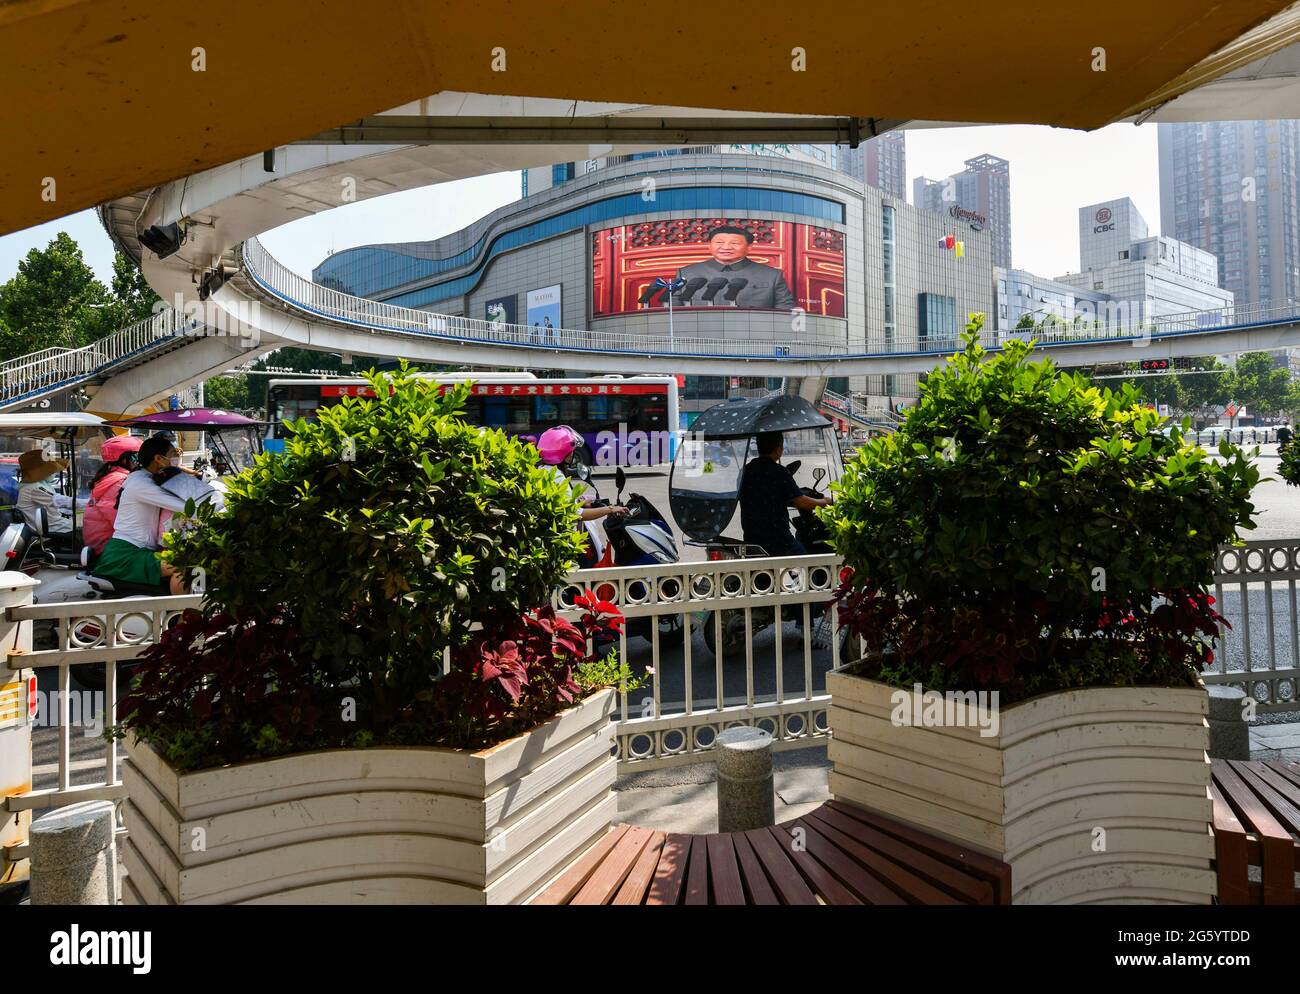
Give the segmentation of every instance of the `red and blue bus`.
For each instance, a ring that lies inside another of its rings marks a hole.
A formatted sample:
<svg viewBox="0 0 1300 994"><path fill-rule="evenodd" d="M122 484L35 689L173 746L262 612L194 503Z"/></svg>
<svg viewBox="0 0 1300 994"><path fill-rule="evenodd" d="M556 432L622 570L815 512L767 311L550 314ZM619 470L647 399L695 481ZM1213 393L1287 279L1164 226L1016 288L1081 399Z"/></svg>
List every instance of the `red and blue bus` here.
<svg viewBox="0 0 1300 994"><path fill-rule="evenodd" d="M568 424L583 436L586 448L581 458L591 466L653 466L673 461L679 432L678 398L680 379L675 376L601 376L581 378L542 378L518 372L424 374L446 386L471 380L473 387L463 415L470 423L533 440L548 428ZM272 425L264 447L269 451L283 449L284 421L315 417L317 410L337 403L344 397L374 396L365 379L327 379L272 379L268 385L267 418Z"/></svg>

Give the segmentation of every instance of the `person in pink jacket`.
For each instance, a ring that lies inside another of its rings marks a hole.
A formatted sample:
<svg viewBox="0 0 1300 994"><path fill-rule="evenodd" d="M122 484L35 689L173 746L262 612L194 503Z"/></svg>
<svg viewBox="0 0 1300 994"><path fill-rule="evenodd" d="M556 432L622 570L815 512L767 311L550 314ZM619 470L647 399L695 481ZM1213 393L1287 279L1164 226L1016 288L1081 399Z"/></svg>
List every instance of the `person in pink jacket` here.
<svg viewBox="0 0 1300 994"><path fill-rule="evenodd" d="M113 534L118 497L124 481L134 467L135 455L145 439L137 436L119 435L105 441L101 448L102 465L91 482L91 499L84 513L82 528L84 542L97 557Z"/></svg>

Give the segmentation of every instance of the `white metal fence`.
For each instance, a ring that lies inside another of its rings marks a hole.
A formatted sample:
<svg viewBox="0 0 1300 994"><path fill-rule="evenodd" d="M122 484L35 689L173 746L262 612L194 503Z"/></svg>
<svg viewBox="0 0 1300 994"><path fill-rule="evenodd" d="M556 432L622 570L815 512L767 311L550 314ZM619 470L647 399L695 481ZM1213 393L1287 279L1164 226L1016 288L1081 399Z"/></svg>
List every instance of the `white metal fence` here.
<svg viewBox="0 0 1300 994"><path fill-rule="evenodd" d="M835 607L823 608L838 583L839 557L829 555L576 571L556 595L557 609L571 616L576 595L590 590L618 605L628 622L616 648L648 682L639 690L621 694L616 722L618 756L622 772L698 762L706 757L719 731L736 724L755 724L773 733L779 750L815 745L826 735L825 673L856 652L834 633ZM79 668L86 667L104 689L100 718L107 726L118 689L115 666L134 659L182 609L199 606L198 596L9 606L0 625L10 668L36 671L43 696L58 691L45 723L33 730L34 789L4 800L8 810L47 808L85 799L122 796L115 747L85 733L87 705L81 705L83 721L75 720ZM1213 586L1218 608L1230 621L1205 682L1239 686L1256 699L1259 712L1298 711L1297 684L1300 680L1300 606L1295 585L1300 578L1300 539L1256 541L1221 550ZM673 619L694 629L690 638L679 638L666 629ZM710 651L704 628L711 627L718 653ZM776 609L785 609L781 626L773 624Z"/></svg>

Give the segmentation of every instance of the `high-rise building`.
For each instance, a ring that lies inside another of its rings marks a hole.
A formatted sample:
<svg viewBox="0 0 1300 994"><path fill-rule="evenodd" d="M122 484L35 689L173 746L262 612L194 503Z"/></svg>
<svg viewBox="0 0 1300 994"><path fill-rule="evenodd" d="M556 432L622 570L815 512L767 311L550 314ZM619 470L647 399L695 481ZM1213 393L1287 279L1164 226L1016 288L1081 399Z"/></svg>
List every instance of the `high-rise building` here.
<svg viewBox="0 0 1300 994"><path fill-rule="evenodd" d="M1162 233L1212 253L1218 260L1220 285L1234 292L1238 306L1280 302L1300 296L1300 219L1297 202L1300 155L1300 120L1159 124L1158 134Z"/></svg>
<svg viewBox="0 0 1300 994"><path fill-rule="evenodd" d="M985 154L966 160L964 171L940 180L918 177L913 183L913 204L920 208L947 213L958 220L982 222L990 228L995 266L1011 269L1010 188L1009 161L992 155Z"/></svg>
<svg viewBox="0 0 1300 994"><path fill-rule="evenodd" d="M1220 286L1218 265L1214 254L1168 236L1148 236L1148 224L1130 199L1122 198L1078 208L1081 271L1059 277L1054 282L1096 295L1108 305L1098 316L1106 324L1137 326L1151 318L1197 311L1213 311L1233 307L1234 293Z"/></svg>
<svg viewBox="0 0 1300 994"><path fill-rule="evenodd" d="M906 200L906 154L905 131L891 131L868 140L855 149L840 148L836 167L863 183L901 200Z"/></svg>

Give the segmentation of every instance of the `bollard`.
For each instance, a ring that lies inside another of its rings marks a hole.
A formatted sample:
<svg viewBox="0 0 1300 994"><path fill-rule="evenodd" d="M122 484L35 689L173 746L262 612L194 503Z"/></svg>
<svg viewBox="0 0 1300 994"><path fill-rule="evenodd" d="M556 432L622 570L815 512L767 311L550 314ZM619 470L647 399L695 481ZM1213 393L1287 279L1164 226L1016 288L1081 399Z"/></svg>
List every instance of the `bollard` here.
<svg viewBox="0 0 1300 994"><path fill-rule="evenodd" d="M730 728L719 734L716 741L718 779L717 784L718 832L735 832L770 826L775 823L774 783L772 759L773 736L762 729L745 726Z"/></svg>
<svg viewBox="0 0 1300 994"><path fill-rule="evenodd" d="M1250 760L1249 727L1243 716L1243 704L1246 698L1245 692L1240 688L1226 685L1212 685L1207 688L1209 696L1209 756L1215 759Z"/></svg>
<svg viewBox="0 0 1300 994"><path fill-rule="evenodd" d="M57 809L32 822L29 845L31 882L30 897L32 905L115 905L117 901L117 863L114 833L114 806L112 802L103 800L82 802Z"/></svg>

